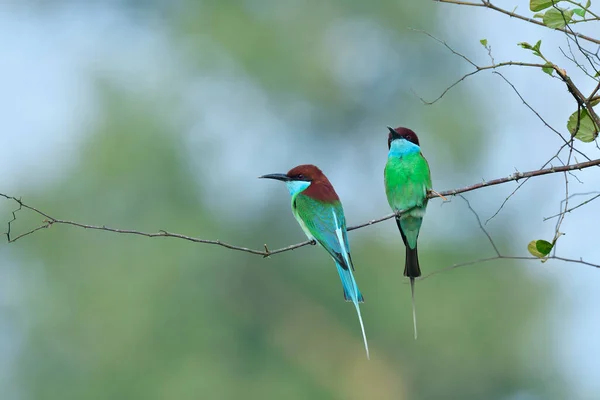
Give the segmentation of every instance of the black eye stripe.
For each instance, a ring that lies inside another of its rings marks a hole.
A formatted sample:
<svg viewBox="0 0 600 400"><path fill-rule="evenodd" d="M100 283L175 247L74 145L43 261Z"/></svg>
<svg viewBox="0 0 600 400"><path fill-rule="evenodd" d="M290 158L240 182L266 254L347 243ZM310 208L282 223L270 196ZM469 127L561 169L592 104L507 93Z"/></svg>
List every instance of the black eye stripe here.
<svg viewBox="0 0 600 400"><path fill-rule="evenodd" d="M291 178L295 180L307 180L307 178L303 175L305 174L297 174L291 177Z"/></svg>

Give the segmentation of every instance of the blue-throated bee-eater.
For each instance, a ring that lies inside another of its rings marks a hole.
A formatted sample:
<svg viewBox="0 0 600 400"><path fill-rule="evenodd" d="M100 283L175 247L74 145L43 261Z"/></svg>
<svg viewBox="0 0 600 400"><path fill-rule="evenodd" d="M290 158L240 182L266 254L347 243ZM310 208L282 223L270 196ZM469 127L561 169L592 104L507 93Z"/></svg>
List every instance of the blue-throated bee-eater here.
<svg viewBox="0 0 600 400"><path fill-rule="evenodd" d="M417 241L428 201L428 191L432 190L432 185L429 166L426 159L422 155L417 135L411 129L400 127L395 129L388 127L389 132L388 139L388 157L384 172L384 182L388 203L394 212L405 210L400 216L396 216L396 222L406 249L404 275L410 278L414 331L415 340L417 335L416 315L414 297L414 280L421 275L417 251Z"/></svg>
<svg viewBox="0 0 600 400"><path fill-rule="evenodd" d="M345 301L352 301L356 309L360 324L367 356L369 359L369 350L359 305L364 300L353 275L353 266L346 229L346 223L343 209L339 198L332 185L320 169L313 165L301 165L292 169L286 174L270 174L259 177L284 181L290 193L292 212L304 232L309 239L317 242L326 250L336 263L338 273L342 283Z"/></svg>

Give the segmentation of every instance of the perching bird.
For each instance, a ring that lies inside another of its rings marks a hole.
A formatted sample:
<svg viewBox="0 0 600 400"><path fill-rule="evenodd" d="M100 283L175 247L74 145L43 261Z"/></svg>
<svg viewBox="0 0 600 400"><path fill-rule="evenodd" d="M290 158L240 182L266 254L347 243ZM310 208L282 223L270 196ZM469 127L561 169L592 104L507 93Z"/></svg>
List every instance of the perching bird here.
<svg viewBox="0 0 600 400"><path fill-rule="evenodd" d="M306 235L310 240L314 240L322 246L334 260L342 283L345 301L353 301L357 312L360 324L367 356L369 359L369 351L365 332L360 310L359 303L364 301L363 297L359 290L352 272L354 269L350 253L343 208L338 196L330 182L320 169L313 165L301 165L292 169L286 174L270 174L259 177L279 180L285 183L291 195L291 202L292 212Z"/></svg>
<svg viewBox="0 0 600 400"><path fill-rule="evenodd" d="M421 275L417 251L417 241L428 199L428 191L432 189L431 177L428 164L421 152L417 135L410 129L399 127L395 129L388 127L389 131L388 142L389 153L387 162L384 171L384 181L388 202L393 211L410 210L395 218L406 248L406 253L404 275L410 278L414 329L415 340L417 337L417 331L414 295L414 279Z"/></svg>

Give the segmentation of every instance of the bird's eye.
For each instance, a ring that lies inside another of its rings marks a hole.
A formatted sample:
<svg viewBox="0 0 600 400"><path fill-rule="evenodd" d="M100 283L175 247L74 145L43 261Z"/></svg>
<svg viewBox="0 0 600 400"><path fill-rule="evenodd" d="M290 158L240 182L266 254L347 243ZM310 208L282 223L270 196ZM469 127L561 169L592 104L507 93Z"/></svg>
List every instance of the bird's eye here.
<svg viewBox="0 0 600 400"><path fill-rule="evenodd" d="M303 174L299 174L296 176L300 179L304 179L304 175Z"/></svg>

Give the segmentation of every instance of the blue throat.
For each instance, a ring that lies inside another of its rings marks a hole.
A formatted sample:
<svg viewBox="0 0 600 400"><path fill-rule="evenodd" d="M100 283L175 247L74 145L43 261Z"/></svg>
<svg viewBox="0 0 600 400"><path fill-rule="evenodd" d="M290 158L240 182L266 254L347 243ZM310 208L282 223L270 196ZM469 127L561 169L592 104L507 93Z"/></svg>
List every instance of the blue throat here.
<svg viewBox="0 0 600 400"><path fill-rule="evenodd" d="M389 151L388 158L397 157L401 157L406 155L420 152L420 147L417 145L405 139L401 138L400 139L396 139L392 141Z"/></svg>
<svg viewBox="0 0 600 400"><path fill-rule="evenodd" d="M285 183L288 189L290 194L292 197L296 195L304 190L310 186L311 182L305 181L287 181Z"/></svg>

